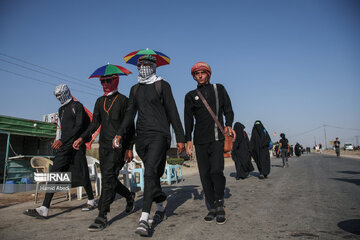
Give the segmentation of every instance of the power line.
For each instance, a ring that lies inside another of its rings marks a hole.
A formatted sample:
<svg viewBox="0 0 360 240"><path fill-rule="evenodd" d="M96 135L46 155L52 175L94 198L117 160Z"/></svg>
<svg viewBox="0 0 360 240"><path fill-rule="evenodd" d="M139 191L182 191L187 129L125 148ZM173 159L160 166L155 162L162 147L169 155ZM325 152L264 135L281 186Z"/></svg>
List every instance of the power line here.
<svg viewBox="0 0 360 240"><path fill-rule="evenodd" d="M53 87L57 85L56 84L49 82L39 79L31 77L17 73L10 71L0 68L1 71L7 72L12 74L15 75L25 78L40 82L46 84L53 86ZM98 95L84 91L74 88L70 88L73 90L87 94L93 95L94 96L98 96Z"/></svg>
<svg viewBox="0 0 360 240"><path fill-rule="evenodd" d="M329 125L322 125L325 127L337 128L338 129L351 130L360 131L360 129L352 128L348 128L335 126Z"/></svg>
<svg viewBox="0 0 360 240"><path fill-rule="evenodd" d="M95 90L97 91L98 89L91 87L85 84L72 81L68 79L62 78L59 77L51 74L46 73L30 68L14 63L3 59L0 59L0 61L2 61L10 64L15 65L22 68L39 73L52 77L62 80L70 82L75 84L82 85L84 87L86 87L90 89Z"/></svg>
<svg viewBox="0 0 360 240"><path fill-rule="evenodd" d="M294 134L292 137L291 134L289 138L292 138L300 136L314 131L319 129L323 127L324 126L321 126L317 127L313 129L303 132L304 133Z"/></svg>
<svg viewBox="0 0 360 240"><path fill-rule="evenodd" d="M9 58L25 63L42 69L50 72L55 73L59 75L61 75L65 77L75 79L82 82L84 80L74 77L75 76L70 76L60 72L44 67L27 61L23 60L22 59L11 56L8 55L0 52L0 55L2 55Z"/></svg>

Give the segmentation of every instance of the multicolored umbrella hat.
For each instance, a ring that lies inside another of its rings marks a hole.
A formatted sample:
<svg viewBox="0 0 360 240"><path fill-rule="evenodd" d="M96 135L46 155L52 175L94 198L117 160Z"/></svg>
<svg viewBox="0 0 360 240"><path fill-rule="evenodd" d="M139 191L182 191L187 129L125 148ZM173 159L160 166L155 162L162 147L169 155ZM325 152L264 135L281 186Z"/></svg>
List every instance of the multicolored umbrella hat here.
<svg viewBox="0 0 360 240"><path fill-rule="evenodd" d="M138 58L145 55L151 55L155 57L156 57L157 62L156 60L157 67L165 65L170 64L170 58L164 54L160 52L152 50L147 48L148 49L141 49L137 51L130 53L124 57L125 62L131 64L138 66L137 65Z"/></svg>
<svg viewBox="0 0 360 240"><path fill-rule="evenodd" d="M113 65L108 63L108 64L97 69L95 71L88 79L102 76L113 75L119 75L117 76L123 75L127 75L131 74L131 72L125 68L117 65Z"/></svg>

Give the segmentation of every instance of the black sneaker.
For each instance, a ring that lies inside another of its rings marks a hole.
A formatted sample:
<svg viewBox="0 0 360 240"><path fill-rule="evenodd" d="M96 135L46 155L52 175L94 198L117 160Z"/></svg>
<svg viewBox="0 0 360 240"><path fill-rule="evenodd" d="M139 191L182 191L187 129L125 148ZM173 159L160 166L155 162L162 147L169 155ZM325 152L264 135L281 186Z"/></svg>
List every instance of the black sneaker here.
<svg viewBox="0 0 360 240"><path fill-rule="evenodd" d="M204 221L210 223L208 222L213 222L216 216L216 209L210 209L210 210L206 216L204 217Z"/></svg>
<svg viewBox="0 0 360 240"><path fill-rule="evenodd" d="M136 194L133 192L131 192L129 198L125 201L127 201L127 203L125 211L126 213L130 213L134 210L135 206L135 202Z"/></svg>
<svg viewBox="0 0 360 240"><path fill-rule="evenodd" d="M147 221L141 220L139 223L139 224L135 232L136 233L140 235L141 236L145 236L145 237L149 236L150 229L149 225Z"/></svg>
<svg viewBox="0 0 360 240"><path fill-rule="evenodd" d="M103 229L107 227L107 218L98 217L97 216L95 220L88 228L88 230L92 232L102 231Z"/></svg>
<svg viewBox="0 0 360 240"><path fill-rule="evenodd" d="M223 206L220 206L216 208L216 223L220 225L225 224L226 220L225 214L225 210Z"/></svg>

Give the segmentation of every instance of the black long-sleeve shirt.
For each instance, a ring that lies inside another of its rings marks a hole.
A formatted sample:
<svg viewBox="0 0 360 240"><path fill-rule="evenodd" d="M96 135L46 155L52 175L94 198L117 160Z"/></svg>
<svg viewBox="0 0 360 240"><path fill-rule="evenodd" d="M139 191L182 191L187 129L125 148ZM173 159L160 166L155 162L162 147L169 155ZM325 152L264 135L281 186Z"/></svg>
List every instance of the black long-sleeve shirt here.
<svg viewBox="0 0 360 240"><path fill-rule="evenodd" d="M129 102L127 97L117 92L109 96L103 96L98 98L95 104L92 121L88 128L81 136L83 139L88 138L96 131L101 123L100 137L99 139L100 147L107 148L112 148L112 141L120 127L120 125L124 119L125 113ZM134 142L134 136L135 132L134 128L134 124L130 122L124 132L123 147L126 149L132 149Z"/></svg>
<svg viewBox="0 0 360 240"><path fill-rule="evenodd" d="M194 144L203 144L215 141L216 140L223 140L224 136L218 127L199 96L195 89L186 94L185 99L184 121L185 123L185 137L186 141L192 141L192 133L194 126L194 117L196 121L194 136ZM218 94L219 102L218 120L222 126L224 125L223 116L225 116L225 125L231 127L233 122L234 116L230 99L223 85L219 84L216 84ZM215 114L216 116L216 99L213 84L208 84L199 86L197 88L202 94Z"/></svg>
<svg viewBox="0 0 360 240"><path fill-rule="evenodd" d="M59 150L60 151L69 150L67 149L72 149L72 145L75 140L80 137L81 133L85 130L84 125L85 111L82 104L79 102L71 100L69 103L59 108L59 115L61 131L61 138L59 139L63 144Z"/></svg>
<svg viewBox="0 0 360 240"><path fill-rule="evenodd" d="M125 130L134 119L136 114L138 114L136 125L136 132L137 136L145 134L162 134L170 138L170 122L175 132L176 140L179 143L185 143L184 132L173 95L169 83L161 79L161 89L160 96L156 89L154 84L139 84L136 91L135 96L134 95L134 91L135 85L131 88L129 96L129 102L125 118L121 125L118 135L122 136L127 131Z"/></svg>

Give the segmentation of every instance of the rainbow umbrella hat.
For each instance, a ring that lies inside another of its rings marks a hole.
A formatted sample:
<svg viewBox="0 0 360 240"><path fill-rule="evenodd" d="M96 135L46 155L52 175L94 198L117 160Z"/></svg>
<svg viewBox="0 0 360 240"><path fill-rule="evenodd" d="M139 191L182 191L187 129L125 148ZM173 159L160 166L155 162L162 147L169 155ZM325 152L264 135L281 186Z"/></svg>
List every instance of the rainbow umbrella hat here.
<svg viewBox="0 0 360 240"><path fill-rule="evenodd" d="M127 75L131 74L131 72L125 68L117 65L113 65L108 63L108 64L97 69L93 72L89 78L89 79L92 78L103 76L114 75L114 74L119 76L122 75Z"/></svg>
<svg viewBox="0 0 360 240"><path fill-rule="evenodd" d="M132 64L137 66L137 62L139 57L146 55L151 55L155 57L156 57L157 67L165 65L170 64L170 58L164 54L160 52L152 50L147 48L148 49L141 49L137 51L132 52L125 56L124 59L126 63Z"/></svg>

